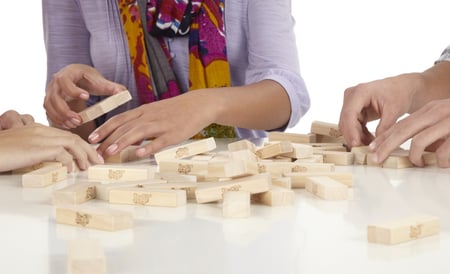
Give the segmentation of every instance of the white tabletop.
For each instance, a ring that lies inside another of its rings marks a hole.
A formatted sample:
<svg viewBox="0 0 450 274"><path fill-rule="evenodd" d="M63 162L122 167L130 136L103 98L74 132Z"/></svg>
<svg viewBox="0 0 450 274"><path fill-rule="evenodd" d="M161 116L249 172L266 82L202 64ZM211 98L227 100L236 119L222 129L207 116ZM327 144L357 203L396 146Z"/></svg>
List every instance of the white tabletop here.
<svg viewBox="0 0 450 274"><path fill-rule="evenodd" d="M252 204L250 219L224 219L219 204L198 204L191 202L186 206L174 208L116 205L111 205L103 201L90 201L96 206L119 208L132 211L135 219L134 228L117 232L110 232L74 227L55 223L54 210L50 200L52 191L86 176L86 172L70 175L68 180L53 186L38 189L22 188L20 175L0 175L0 273L64 274L67 268L67 241L74 239L95 239L100 241L106 256L108 273L193 273L197 274L244 273L270 274L311 273L406 273L450 273L450 170L434 168L388 169L360 166L347 167L336 167L336 171L351 171L354 175L354 186L351 200L345 201L326 201L316 198L303 189L297 190L295 206L285 207L272 207ZM397 218L417 214L437 215L441 221L441 234L393 246L389 246L367 243L366 234L367 224L393 218Z"/></svg>

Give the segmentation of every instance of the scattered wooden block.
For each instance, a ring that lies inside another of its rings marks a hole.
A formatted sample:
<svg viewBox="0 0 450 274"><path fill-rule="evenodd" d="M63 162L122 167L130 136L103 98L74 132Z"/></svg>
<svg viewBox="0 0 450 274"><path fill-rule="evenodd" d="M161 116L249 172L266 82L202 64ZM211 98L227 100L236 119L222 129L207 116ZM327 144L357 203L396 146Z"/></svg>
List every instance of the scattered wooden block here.
<svg viewBox="0 0 450 274"><path fill-rule="evenodd" d="M435 153L431 152L424 152L424 154L422 156L425 166L436 165L437 161Z"/></svg>
<svg viewBox="0 0 450 274"><path fill-rule="evenodd" d="M182 190L159 189L143 188L116 188L110 190L109 199L109 203L136 205L149 206L172 207L176 207L180 206L185 205L187 200L186 191Z"/></svg>
<svg viewBox="0 0 450 274"><path fill-rule="evenodd" d="M140 147L137 145L132 145L127 147L120 152L114 155L104 158L105 163L123 163L136 161L142 159L135 154L135 150Z"/></svg>
<svg viewBox="0 0 450 274"><path fill-rule="evenodd" d="M178 190L182 190L186 192L187 199L195 199L195 191L198 185L196 182L178 182L180 183L175 183L155 184L150 184L144 185L145 190L146 189L161 189Z"/></svg>
<svg viewBox="0 0 450 274"><path fill-rule="evenodd" d="M17 169L11 171L12 174L23 174L40 169L44 167L51 166L63 167L62 163L58 162L41 162L41 163L30 166Z"/></svg>
<svg viewBox="0 0 450 274"><path fill-rule="evenodd" d="M255 153L259 158L264 159L270 158L286 153L291 152L293 151L293 147L291 143L286 141L282 141L280 142L270 143L266 145L261 148L257 149Z"/></svg>
<svg viewBox="0 0 450 274"><path fill-rule="evenodd" d="M390 156L382 163L382 167L385 168L390 168L399 169L406 168L410 168L414 166L410 160L408 155L404 156Z"/></svg>
<svg viewBox="0 0 450 274"><path fill-rule="evenodd" d="M244 191L226 191L223 195L223 201L222 205L223 215L226 218L246 218L250 216L250 192Z"/></svg>
<svg viewBox="0 0 450 274"><path fill-rule="evenodd" d="M55 165L46 166L36 170L26 173L22 175L22 187L44 187L61 181L67 179L67 167Z"/></svg>
<svg viewBox="0 0 450 274"><path fill-rule="evenodd" d="M261 174L249 176L224 182L218 182L210 183L198 186L195 192L197 203L205 203L217 201L222 200L223 194L228 191L246 191L252 194L264 192L269 190L271 183L271 178L270 174L266 173L265 174Z"/></svg>
<svg viewBox="0 0 450 274"><path fill-rule="evenodd" d="M52 194L52 200L54 205L75 204L80 204L92 199L95 199L96 195L96 183L92 182L77 182L61 189L55 190Z"/></svg>
<svg viewBox="0 0 450 274"><path fill-rule="evenodd" d="M227 146L229 151L248 150L249 150L254 153L255 151L256 153L256 145L250 141L246 139L243 139L238 141L230 143Z"/></svg>
<svg viewBox="0 0 450 274"><path fill-rule="evenodd" d="M176 173L186 175L195 175L206 176L208 173L208 162L204 161L185 160L181 159L182 160L161 160L159 163L159 172L164 173Z"/></svg>
<svg viewBox="0 0 450 274"><path fill-rule="evenodd" d="M232 178L241 177L245 176L258 174L258 167L256 163L252 161L234 160L230 160L225 162L210 162L208 165L208 171L207 173L209 177L223 177Z"/></svg>
<svg viewBox="0 0 450 274"><path fill-rule="evenodd" d="M242 150L238 150L230 151L229 154L229 158L232 160L238 160L251 161L255 162L258 161L258 158L254 152L248 149L244 149Z"/></svg>
<svg viewBox="0 0 450 274"><path fill-rule="evenodd" d="M159 172L155 174L155 178L160 178L158 179L164 180L168 183L196 183L198 177L194 175L191 175L181 174L177 172Z"/></svg>
<svg viewBox="0 0 450 274"><path fill-rule="evenodd" d="M88 179L92 180L105 181L137 181L146 180L154 178L154 174L157 168L154 166L122 165L95 165L88 168Z"/></svg>
<svg viewBox="0 0 450 274"><path fill-rule="evenodd" d="M299 173L306 172L329 172L334 171L336 165L329 163L303 163L281 162L257 162L259 173L264 173L269 172L272 176L277 177L283 176L281 175L286 173L301 172Z"/></svg>
<svg viewBox="0 0 450 274"><path fill-rule="evenodd" d="M281 154L281 156L283 156L295 159L302 159L312 157L314 152L314 148L311 145L301 144L292 143L293 150L294 151Z"/></svg>
<svg viewBox="0 0 450 274"><path fill-rule="evenodd" d="M337 138L341 137L342 135L337 124L330 123L319 121L313 121L311 125L311 133Z"/></svg>
<svg viewBox="0 0 450 274"><path fill-rule="evenodd" d="M323 155L315 154L314 154L310 157L297 159L293 162L298 163L323 163Z"/></svg>
<svg viewBox="0 0 450 274"><path fill-rule="evenodd" d="M266 192L261 193L252 195L252 201L253 201L264 204L264 205L273 206L291 206L294 204L295 200L295 193L293 190L280 187L272 186L271 189Z"/></svg>
<svg viewBox="0 0 450 274"><path fill-rule="evenodd" d="M319 176L326 176L339 182L349 187L353 187L353 177L352 173L348 172L309 172L307 173L284 173L283 176L290 178L291 178L291 184L292 188L305 188L306 182L308 181L308 177Z"/></svg>
<svg viewBox="0 0 450 274"><path fill-rule="evenodd" d="M82 206L72 206L56 207L56 222L60 224L64 224L81 227L110 231L116 231L131 228L133 224L133 219L131 214L132 213L118 210L80 205Z"/></svg>
<svg viewBox="0 0 450 274"><path fill-rule="evenodd" d="M214 159L215 153L205 153L201 154L195 155L190 158L190 160L195 161L210 161Z"/></svg>
<svg viewBox="0 0 450 274"><path fill-rule="evenodd" d="M289 177L272 177L272 185L284 188L291 189L292 187L292 179Z"/></svg>
<svg viewBox="0 0 450 274"><path fill-rule="evenodd" d="M82 123L85 123L94 120L102 115L107 113L132 99L132 97L128 90L126 90L110 96L104 99L98 103L89 107L82 111L78 113L82 119Z"/></svg>
<svg viewBox="0 0 450 274"><path fill-rule="evenodd" d="M111 189L122 188L142 188L148 185L163 185L167 182L163 180L153 179L152 180L142 181L117 182L111 183L97 183L96 186L96 199L101 200L109 201L109 197Z"/></svg>
<svg viewBox="0 0 450 274"><path fill-rule="evenodd" d="M164 150L155 154L154 157L157 163L158 163L164 160L172 160L181 159L204 153L209 152L216 149L216 143L214 137L203 139L195 141Z"/></svg>
<svg viewBox="0 0 450 274"><path fill-rule="evenodd" d="M307 179L305 186L306 190L310 192L316 196L321 198L325 200L344 200L348 199L348 187L340 182L330 178L326 176L312 176Z"/></svg>
<svg viewBox="0 0 450 274"><path fill-rule="evenodd" d="M102 274L106 274L106 258L103 250L99 242L91 239L88 240L78 239L76 240L72 240L68 242L68 248L67 255L68 253L67 265L69 274L86 274L91 273Z"/></svg>
<svg viewBox="0 0 450 274"><path fill-rule="evenodd" d="M346 144L345 140L343 136L337 137L338 138L334 137L325 135L316 134L316 142L321 143L329 143L342 144Z"/></svg>
<svg viewBox="0 0 450 274"><path fill-rule="evenodd" d="M412 216L396 220L392 220L378 224L369 225L367 232L368 242L373 243L387 244L390 245L409 241L437 234L440 232L440 223L439 218L432 216Z"/></svg>
<svg viewBox="0 0 450 274"><path fill-rule="evenodd" d="M315 143L316 141L316 135L314 134L302 134L292 133L282 132L272 131L268 133L268 138L269 142L276 141L288 141L292 143Z"/></svg>
<svg viewBox="0 0 450 274"><path fill-rule="evenodd" d="M371 152L368 146L360 146L358 147L353 147L352 146L351 151L354 155L354 164L361 165L366 165L367 163L367 154L371 153Z"/></svg>
<svg viewBox="0 0 450 274"><path fill-rule="evenodd" d="M354 155L352 152L340 151L328 151L324 150L326 151L319 151L321 152L316 151L315 153L320 154L323 156L323 162L326 163L332 163L336 165L344 166L353 165L354 161Z"/></svg>

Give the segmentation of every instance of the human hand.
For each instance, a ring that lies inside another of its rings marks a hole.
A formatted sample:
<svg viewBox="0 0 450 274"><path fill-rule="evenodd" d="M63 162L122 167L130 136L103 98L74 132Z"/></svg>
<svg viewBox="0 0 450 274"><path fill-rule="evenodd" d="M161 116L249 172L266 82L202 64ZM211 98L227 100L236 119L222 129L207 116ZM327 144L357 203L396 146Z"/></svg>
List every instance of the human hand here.
<svg viewBox="0 0 450 274"><path fill-rule="evenodd" d="M172 98L159 101L144 105L113 117L100 127L93 132L89 137L90 143L97 143L106 138L98 148L97 151L102 155L112 155L120 151L129 145L137 143L147 138L154 138L152 141L138 149L136 153L140 158L159 151L163 148L172 145L180 143L193 136L207 126L215 121L218 105L213 98L213 91L195 90Z"/></svg>
<svg viewBox="0 0 450 274"><path fill-rule="evenodd" d="M32 125L0 131L0 172L7 171L40 163L44 161L57 161L68 167L68 171L72 171L72 164L75 159L80 169L84 170L88 168L90 164L99 164L104 162L102 158L91 145L82 140L79 136L71 133L67 131L38 124L32 124Z"/></svg>
<svg viewBox="0 0 450 274"><path fill-rule="evenodd" d="M345 92L343 105L340 116L339 128L345 139L346 143L352 147L355 146L368 145L374 138L367 128L367 123L376 119L380 119L379 123L376 129L376 136L380 135L392 126L401 116L409 111L415 94L419 90L424 89L421 75L417 73L410 73L362 84L349 88Z"/></svg>
<svg viewBox="0 0 450 274"><path fill-rule="evenodd" d="M375 138L369 147L374 151L372 160L377 163L381 163L388 157L391 152L408 139L412 137L409 154L409 158L412 163L417 166L423 166L424 164L422 157L424 151L430 148L435 151L438 166L445 168L450 167L450 99L432 101L427 104L415 112L400 121Z"/></svg>
<svg viewBox="0 0 450 274"><path fill-rule="evenodd" d="M81 124L81 117L76 113L83 109L72 109L82 104L88 99L90 94L95 95L112 95L117 93L126 89L124 86L110 81L106 79L94 68L90 66L82 64L71 64L62 69L54 75L47 88L46 95L44 101L44 107L46 110L47 116L53 126L61 127L66 129L75 128Z"/></svg>
<svg viewBox="0 0 450 274"><path fill-rule="evenodd" d="M22 126L29 125L34 123L34 119L31 115L25 114L20 114L17 112L13 110L9 110L4 113L0 116L0 130L4 130Z"/></svg>

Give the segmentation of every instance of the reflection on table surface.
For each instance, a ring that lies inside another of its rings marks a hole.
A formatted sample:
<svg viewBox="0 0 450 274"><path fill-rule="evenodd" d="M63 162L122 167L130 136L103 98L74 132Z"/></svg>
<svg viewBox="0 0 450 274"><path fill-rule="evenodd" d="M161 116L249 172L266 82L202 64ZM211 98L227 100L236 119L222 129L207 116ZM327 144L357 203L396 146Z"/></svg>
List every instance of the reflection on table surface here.
<svg viewBox="0 0 450 274"><path fill-rule="evenodd" d="M285 207L271 207L260 205L252 205L250 219L224 219L219 204L197 204L191 201L186 206L175 208L115 205L99 200L89 201L93 206L118 208L132 212L135 220L134 228L116 232L107 232L56 224L50 198L53 190L86 178L86 172L70 174L68 180L45 188L35 189L22 188L19 175L0 174L0 222L3 232L0 237L0 262L2 273L66 273L67 263L67 241L79 239L94 239L100 241L106 255L108 273L294 273L430 273L450 273L450 236L450 170L434 168L386 169L362 166L336 167L336 171L351 171L354 176L354 185L349 201L326 201L318 199L302 189L297 189L295 206ZM393 246L369 244L366 239L366 228L370 223L417 214L437 215L441 220L441 234Z"/></svg>

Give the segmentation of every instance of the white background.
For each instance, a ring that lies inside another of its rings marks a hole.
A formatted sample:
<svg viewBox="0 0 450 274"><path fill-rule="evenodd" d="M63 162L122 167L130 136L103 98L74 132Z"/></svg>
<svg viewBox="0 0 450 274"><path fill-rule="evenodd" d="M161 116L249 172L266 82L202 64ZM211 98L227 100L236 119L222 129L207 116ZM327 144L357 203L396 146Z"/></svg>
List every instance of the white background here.
<svg viewBox="0 0 450 274"><path fill-rule="evenodd" d="M312 106L309 112L291 132L308 133L312 120L318 120L337 123L341 106L343 93L345 89L358 83L412 71L421 71L431 66L443 50L450 42L448 30L450 23L450 2L443 0L380 0L376 1L358 0L292 0L293 14L296 20L296 30L301 69L312 99ZM15 109L20 112L32 114L38 122L47 123L42 105L43 100L46 72L46 60L42 29L41 0L24 0L19 10L10 9L3 12L0 18L2 41L0 56L1 79L2 87L0 91L0 113L9 109Z"/></svg>

